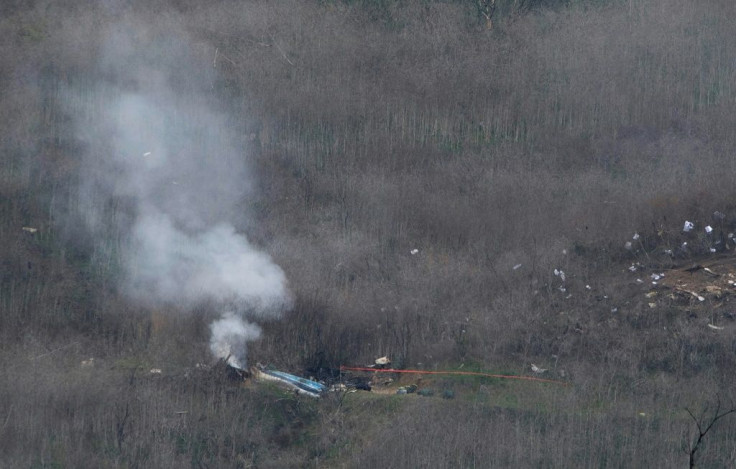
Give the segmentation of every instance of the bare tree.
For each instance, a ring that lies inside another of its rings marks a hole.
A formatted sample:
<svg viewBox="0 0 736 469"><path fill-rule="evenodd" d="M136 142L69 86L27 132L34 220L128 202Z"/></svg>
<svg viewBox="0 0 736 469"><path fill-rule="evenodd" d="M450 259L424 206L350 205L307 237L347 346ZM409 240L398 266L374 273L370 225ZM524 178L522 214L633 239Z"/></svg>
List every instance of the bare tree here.
<svg viewBox="0 0 736 469"><path fill-rule="evenodd" d="M709 408L707 404L703 409L698 418L687 408L685 409L695 423L698 432L697 439L693 442L689 444L688 452L689 458L689 468L695 468L695 457L696 453L701 446L705 437L713 427L716 422L732 413L736 412L736 407L731 406L730 410L721 411L721 404L720 397L717 397L715 409L710 417L707 416Z"/></svg>
<svg viewBox="0 0 736 469"><path fill-rule="evenodd" d="M485 18L486 24L486 29L492 29L493 27L492 19L495 12L496 6L496 0L477 0L477 5L479 13Z"/></svg>

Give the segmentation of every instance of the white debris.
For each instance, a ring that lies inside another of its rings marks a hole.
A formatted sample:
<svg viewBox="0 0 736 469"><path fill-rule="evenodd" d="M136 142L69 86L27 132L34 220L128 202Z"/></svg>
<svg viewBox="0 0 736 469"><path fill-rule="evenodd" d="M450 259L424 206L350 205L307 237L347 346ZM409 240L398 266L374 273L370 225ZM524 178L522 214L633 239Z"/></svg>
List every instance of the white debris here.
<svg viewBox="0 0 736 469"><path fill-rule="evenodd" d="M567 255L567 250L565 249L563 249L562 252L563 255Z"/></svg>
<svg viewBox="0 0 736 469"><path fill-rule="evenodd" d="M616 313L618 310L618 308L614 307L615 308L611 308L611 313Z"/></svg>
<svg viewBox="0 0 736 469"><path fill-rule="evenodd" d="M384 366L389 364L391 363L390 359L386 356L382 356L384 357L377 358L375 361L375 364L380 366Z"/></svg>
<svg viewBox="0 0 736 469"><path fill-rule="evenodd" d="M636 266L632 264L628 269L630 272L634 272L638 269L637 268Z"/></svg>
<svg viewBox="0 0 736 469"><path fill-rule="evenodd" d="M513 266L513 270L516 270L520 268L521 266L522 268L522 264L520 263L521 264L517 264Z"/></svg>
<svg viewBox="0 0 736 469"><path fill-rule="evenodd" d="M681 246L682 251L687 249L687 244L688 244L687 242L683 242Z"/></svg>
<svg viewBox="0 0 736 469"><path fill-rule="evenodd" d="M161 374L162 372L162 370L157 368L153 368L148 372L151 374Z"/></svg>
<svg viewBox="0 0 736 469"><path fill-rule="evenodd" d="M665 248L664 253L670 256L674 255L673 254L673 251L670 249L666 249Z"/></svg>
<svg viewBox="0 0 736 469"><path fill-rule="evenodd" d="M715 253L716 251L716 249L714 248L709 248L709 250L711 253Z"/></svg>
<svg viewBox="0 0 736 469"><path fill-rule="evenodd" d="M37 232L38 230L37 228L29 227L22 227L22 230L28 232L32 234Z"/></svg>
<svg viewBox="0 0 736 469"><path fill-rule="evenodd" d="M143 156L146 157L151 155L152 154L150 151L148 152L143 153Z"/></svg>
<svg viewBox="0 0 736 469"><path fill-rule="evenodd" d="M585 285L585 287L587 290L591 290L592 289L590 285Z"/></svg>
<svg viewBox="0 0 736 469"><path fill-rule="evenodd" d="M644 283L643 280L642 280L638 278L636 279L636 283L640 284Z"/></svg>
<svg viewBox="0 0 736 469"><path fill-rule="evenodd" d="M661 277L661 276L655 273L651 274L651 276L652 280L656 280L655 281L660 279Z"/></svg>
<svg viewBox="0 0 736 469"><path fill-rule="evenodd" d="M564 293L565 291L566 293L566 288L565 288L561 286L560 285L559 290Z"/></svg>
<svg viewBox="0 0 736 469"><path fill-rule="evenodd" d="M705 232L709 234L713 231L713 228L709 225L705 227Z"/></svg>
<svg viewBox="0 0 736 469"><path fill-rule="evenodd" d="M734 233L730 233L726 236L730 239L733 239L734 237Z"/></svg>
<svg viewBox="0 0 736 469"><path fill-rule="evenodd" d="M81 362L81 367L85 368L89 368L94 366L94 358L90 358Z"/></svg>
<svg viewBox="0 0 736 469"><path fill-rule="evenodd" d="M710 324L707 324L708 327L715 330L722 330L725 328L723 327L718 326L708 323Z"/></svg>
<svg viewBox="0 0 736 469"><path fill-rule="evenodd" d="M624 246L626 250L632 250L632 243L629 241L627 241Z"/></svg>
<svg viewBox="0 0 736 469"><path fill-rule="evenodd" d="M685 232L688 232L692 230L694 227L694 223L693 223L689 221L685 221L683 228L684 233Z"/></svg>
<svg viewBox="0 0 736 469"><path fill-rule="evenodd" d="M640 236L638 233L636 233L633 235L633 239L635 240L638 240Z"/></svg>
<svg viewBox="0 0 736 469"><path fill-rule="evenodd" d="M419 250L415 248L410 251L411 255L414 255L418 254Z"/></svg>
<svg viewBox="0 0 736 469"><path fill-rule="evenodd" d="M531 368L534 373L543 373L547 371L547 369L543 369L539 367L534 364L531 364Z"/></svg>
<svg viewBox="0 0 736 469"><path fill-rule="evenodd" d="M560 278L563 282L567 279L566 278L564 271L556 269L554 269L554 275L560 277Z"/></svg>

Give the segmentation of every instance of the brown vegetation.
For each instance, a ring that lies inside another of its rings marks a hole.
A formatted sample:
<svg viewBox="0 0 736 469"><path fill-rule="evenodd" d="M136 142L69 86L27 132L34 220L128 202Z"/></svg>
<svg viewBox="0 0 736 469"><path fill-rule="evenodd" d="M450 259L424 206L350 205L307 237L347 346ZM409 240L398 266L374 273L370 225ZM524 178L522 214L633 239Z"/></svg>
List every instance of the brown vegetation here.
<svg viewBox="0 0 736 469"><path fill-rule="evenodd" d="M476 1L351 1L207 2L172 0L105 7L99 2L12 2L0 8L0 347L0 461L2 467L385 467L614 466L671 467L687 465L691 421L685 409L704 408L713 393L730 400L736 354L731 298L663 302L652 308L636 278L718 257L733 266L734 247L727 235L735 231L736 25L731 1L494 1L493 28L489 29ZM78 134L81 117L70 112L76 104L104 108L107 97L95 85L136 86L99 72L104 34L121 20L147 26L135 48L187 37L190 68L172 86L185 97L197 84L236 132L256 186L232 216L239 229L283 267L295 297L294 307L280 320L263 323L263 338L250 346L251 357L302 374L390 356L395 367L466 367L528 374L531 361L574 384L570 389L479 381L446 384L464 391L458 400L351 395L314 402L283 395L276 389L237 386L197 363L211 364L208 324L216 314L208 303L183 312L175 305L155 309L127 299L118 284L127 212L125 197L88 199L79 187L88 148ZM726 417L691 450L703 467L734 465L736 419ZM97 233L82 229L85 207L93 203L106 217ZM693 233L681 232L685 219L696 223Z"/></svg>

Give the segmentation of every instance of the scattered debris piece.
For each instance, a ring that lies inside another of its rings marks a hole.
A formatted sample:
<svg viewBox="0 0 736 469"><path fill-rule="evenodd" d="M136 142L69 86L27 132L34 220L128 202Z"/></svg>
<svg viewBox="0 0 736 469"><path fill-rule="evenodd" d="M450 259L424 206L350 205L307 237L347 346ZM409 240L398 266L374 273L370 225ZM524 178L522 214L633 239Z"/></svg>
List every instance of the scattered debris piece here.
<svg viewBox="0 0 736 469"><path fill-rule="evenodd" d="M23 228L22 226L22 230L28 232L32 234L36 233L38 230L37 228L24 226Z"/></svg>
<svg viewBox="0 0 736 469"><path fill-rule="evenodd" d="M84 368L90 368L94 366L94 358L90 358L81 362L81 367Z"/></svg>
<svg viewBox="0 0 736 469"><path fill-rule="evenodd" d="M410 252L411 255L415 255L419 253L419 250L415 248L416 249L412 249Z"/></svg>
<svg viewBox="0 0 736 469"><path fill-rule="evenodd" d="M396 394L407 394L414 393L417 389L417 385L415 384L414 384L406 386L402 386L398 388Z"/></svg>
<svg viewBox="0 0 736 469"><path fill-rule="evenodd" d="M709 323L710 324L707 324L708 327L714 330L722 330L725 328L723 327L714 325Z"/></svg>
<svg viewBox="0 0 736 469"><path fill-rule="evenodd" d="M162 374L162 370L157 368L153 368L148 372L151 374Z"/></svg>
<svg viewBox="0 0 736 469"><path fill-rule="evenodd" d="M635 233L632 238L632 239L637 240L641 237L640 236L638 233Z"/></svg>
<svg viewBox="0 0 736 469"><path fill-rule="evenodd" d="M626 250L632 250L632 243L629 241L627 241L624 246Z"/></svg>
<svg viewBox="0 0 736 469"><path fill-rule="evenodd" d="M705 298L696 293L696 292L688 290L678 288L677 290L687 293L696 298L701 302L705 300Z"/></svg>
<svg viewBox="0 0 736 469"><path fill-rule="evenodd" d="M712 233L713 229L710 225L709 225L705 227L705 232L708 234Z"/></svg>
<svg viewBox="0 0 736 469"><path fill-rule="evenodd" d="M543 369L534 364L531 364L531 368L534 373L543 373L547 371L547 369Z"/></svg>
<svg viewBox="0 0 736 469"><path fill-rule="evenodd" d="M654 308L658 305L657 304L653 302L649 302L651 303L648 303L648 305L650 308Z"/></svg>
<svg viewBox="0 0 736 469"><path fill-rule="evenodd" d="M334 384L328 389L333 392L347 392L348 388L345 384L341 383L336 383L338 384Z"/></svg>
<svg viewBox="0 0 736 469"><path fill-rule="evenodd" d="M149 151L150 152L147 152L143 153L143 156L146 157L151 155L153 153Z"/></svg>
<svg viewBox="0 0 736 469"><path fill-rule="evenodd" d="M521 263L514 265L512 269L515 270L516 270L523 266L522 265Z"/></svg>
<svg viewBox="0 0 736 469"><path fill-rule="evenodd" d="M591 286L586 284L585 287L587 290L592 290Z"/></svg>
<svg viewBox="0 0 736 469"><path fill-rule="evenodd" d="M559 277L563 282L567 279L566 278L564 271L556 269L554 269L554 275Z"/></svg>
<svg viewBox="0 0 736 469"><path fill-rule="evenodd" d="M685 221L683 228L684 233L685 232L688 232L692 230L694 227L694 223L693 223L689 221Z"/></svg>
<svg viewBox="0 0 736 469"><path fill-rule="evenodd" d="M391 364L391 360L386 356L382 356L384 357L377 358L374 363L375 363L375 366L380 367L385 367Z"/></svg>

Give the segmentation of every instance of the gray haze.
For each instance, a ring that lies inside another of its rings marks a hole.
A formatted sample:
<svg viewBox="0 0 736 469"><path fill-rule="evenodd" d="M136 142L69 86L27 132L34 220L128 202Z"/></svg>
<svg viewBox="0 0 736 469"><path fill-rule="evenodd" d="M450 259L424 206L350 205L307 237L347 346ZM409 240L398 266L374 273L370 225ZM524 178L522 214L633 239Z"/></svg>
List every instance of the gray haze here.
<svg viewBox="0 0 736 469"><path fill-rule="evenodd" d="M229 357L232 365L245 366L246 342L260 337L260 328L248 320L277 317L291 302L284 273L268 255L255 249L235 227L244 223L242 209L237 209L251 192L244 151L236 140L227 116L217 112L207 91L212 86L211 63L195 60L188 52L196 47L172 28L160 27L154 31L129 20L113 26L101 51L99 80L68 92L68 101L77 121L78 135L87 148L79 193L79 208L101 256L118 256L123 272L120 287L132 298L148 306L172 305L184 311L203 301L212 301L227 313L212 325L211 351L218 357Z"/></svg>

